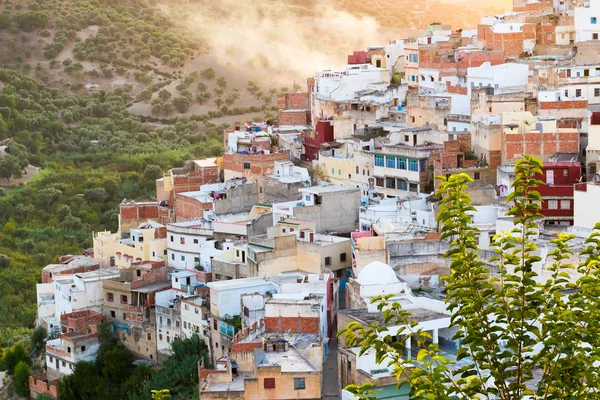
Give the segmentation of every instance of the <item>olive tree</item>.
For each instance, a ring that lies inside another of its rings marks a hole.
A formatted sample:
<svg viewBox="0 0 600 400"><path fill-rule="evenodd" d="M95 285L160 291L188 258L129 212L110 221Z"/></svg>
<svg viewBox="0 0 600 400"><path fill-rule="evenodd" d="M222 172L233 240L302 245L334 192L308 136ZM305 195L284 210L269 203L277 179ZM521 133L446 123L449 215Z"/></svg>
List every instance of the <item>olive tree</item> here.
<svg viewBox="0 0 600 400"><path fill-rule="evenodd" d="M460 365L443 354L427 333L419 330L407 311L386 296L377 299L385 324L364 326L353 323L340 332L349 346L359 346L362 355L371 348L375 350L377 362L392 367L399 384L410 383L412 399L599 399L600 373L600 224L596 225L580 254L582 263L569 264L575 253L569 248L573 235L559 234L551 241L553 250L549 254L548 278L543 280L536 272L535 264L541 261L534 238L538 233L541 197L536 188L544 183L536 178L541 173L542 162L535 158L526 156L516 163L513 191L507 198L510 208L507 214L515 219L512 231L495 235L492 245L497 256L486 263L480 257L477 237L478 229L472 225L472 214L475 210L466 191L471 178L465 173L442 178L439 222L443 240L449 240L449 249L445 255L451 262L451 273L446 279L446 305L451 314L451 325L459 329L453 339L461 344L456 356ZM403 358L403 342L393 342L384 325L405 326L397 333L418 343L420 349L415 360ZM347 387L361 399L373 397L372 384Z"/></svg>

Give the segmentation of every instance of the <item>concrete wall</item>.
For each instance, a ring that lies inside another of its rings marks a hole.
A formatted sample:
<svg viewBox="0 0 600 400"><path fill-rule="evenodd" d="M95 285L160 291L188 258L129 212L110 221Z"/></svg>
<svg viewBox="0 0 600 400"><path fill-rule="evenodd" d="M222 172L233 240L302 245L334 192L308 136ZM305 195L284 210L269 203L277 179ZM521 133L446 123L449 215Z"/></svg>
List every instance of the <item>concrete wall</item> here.
<svg viewBox="0 0 600 400"><path fill-rule="evenodd" d="M227 199L215 200L214 205L214 210L217 215L237 213L248 212L252 209L252 206L259 202L259 191L257 183L250 183L248 184L244 184L227 190Z"/></svg>
<svg viewBox="0 0 600 400"><path fill-rule="evenodd" d="M300 219L315 221L317 228L317 232L349 232L358 229L358 212L360 205L360 200L361 192L357 189L351 192L336 193L323 196L323 204L309 207L299 207L294 209L294 217Z"/></svg>

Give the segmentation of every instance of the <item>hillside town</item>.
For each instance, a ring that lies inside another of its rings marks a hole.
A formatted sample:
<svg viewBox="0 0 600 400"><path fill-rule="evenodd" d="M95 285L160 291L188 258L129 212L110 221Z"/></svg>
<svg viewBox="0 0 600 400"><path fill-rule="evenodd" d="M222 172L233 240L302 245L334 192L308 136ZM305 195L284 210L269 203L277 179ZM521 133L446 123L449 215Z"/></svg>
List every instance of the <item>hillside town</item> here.
<svg viewBox="0 0 600 400"><path fill-rule="evenodd" d="M473 178L467 189L473 203L472 222L477 229L481 258L489 263L496 254L491 245L495 234L513 229L513 217L506 214L517 162L525 153L543 160L539 204L543 217L536 239L539 277L548 277L554 238L558 232L574 234L573 250L581 249L600 216L600 162L600 0L514 0L512 12L483 18L474 30L433 22L420 36L395 40L352 52L342 70L322 70L307 79L304 91L286 93L279 99L277 120L234 124L223 131L223 157L191 160L162 174L152 198L124 199L120 205L118 232L93 232L93 247L80 254L66 255L44 268L37 289L37 325L46 328L45 372L29 377L30 394L60 398L60 379L72 373L77 362L94 360L99 347L98 326L108 322L119 342L147 365L159 366L170 356L175 339L199 335L209 347L211 365L198 364L200 399L355 399L346 386L374 383L378 399L409 399L409 385L398 388L393 367L377 362L375 352L361 352L336 334L352 322L367 324L384 320L374 298L386 294L412 314L414 321L450 359L456 360L459 346L444 299L443 277L450 274L449 241L440 234L437 177L464 173ZM403 348L408 358L417 356L420 345L408 341Z"/></svg>

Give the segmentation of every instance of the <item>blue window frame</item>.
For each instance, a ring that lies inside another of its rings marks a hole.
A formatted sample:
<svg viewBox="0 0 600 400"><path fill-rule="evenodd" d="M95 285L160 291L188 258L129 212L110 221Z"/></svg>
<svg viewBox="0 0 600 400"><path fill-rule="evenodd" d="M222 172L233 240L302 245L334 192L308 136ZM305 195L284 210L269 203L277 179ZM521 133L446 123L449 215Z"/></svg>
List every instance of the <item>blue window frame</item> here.
<svg viewBox="0 0 600 400"><path fill-rule="evenodd" d="M590 19L590 23L593 24L597 24L597 17L591 17Z"/></svg>
<svg viewBox="0 0 600 400"><path fill-rule="evenodd" d="M185 261L185 257L183 254L181 257L181 261Z"/></svg>
<svg viewBox="0 0 600 400"><path fill-rule="evenodd" d="M335 174L335 170L333 167L331 170L331 175L334 175Z"/></svg>
<svg viewBox="0 0 600 400"><path fill-rule="evenodd" d="M405 170L407 169L406 162L406 158L398 157L397 159L396 168L398 169Z"/></svg>
<svg viewBox="0 0 600 400"><path fill-rule="evenodd" d="M404 191L408 190L408 184L406 180L398 179L397 182L397 189L400 190L404 190Z"/></svg>
<svg viewBox="0 0 600 400"><path fill-rule="evenodd" d="M386 156L386 167L389 168L395 168L395 157L390 156Z"/></svg>
<svg viewBox="0 0 600 400"><path fill-rule="evenodd" d="M411 75L411 81L414 82L415 82L415 76L413 75Z"/></svg>
<svg viewBox="0 0 600 400"><path fill-rule="evenodd" d="M409 162L409 171L418 172L418 164L417 160L414 159L410 159Z"/></svg>
<svg viewBox="0 0 600 400"><path fill-rule="evenodd" d="M341 175L341 171L342 170L338 169L338 175Z"/></svg>
<svg viewBox="0 0 600 400"><path fill-rule="evenodd" d="M380 154L376 154L375 157L375 166L382 167L384 166L384 156Z"/></svg>
<svg viewBox="0 0 600 400"><path fill-rule="evenodd" d="M427 166L426 165L426 160L419 160L419 168L420 172L422 172L426 171Z"/></svg>

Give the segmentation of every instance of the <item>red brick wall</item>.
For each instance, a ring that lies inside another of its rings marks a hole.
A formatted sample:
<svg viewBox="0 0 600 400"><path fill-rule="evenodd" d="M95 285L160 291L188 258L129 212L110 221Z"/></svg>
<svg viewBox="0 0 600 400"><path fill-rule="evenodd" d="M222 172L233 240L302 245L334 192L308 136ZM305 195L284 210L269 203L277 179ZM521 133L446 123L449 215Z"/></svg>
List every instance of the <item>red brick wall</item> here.
<svg viewBox="0 0 600 400"><path fill-rule="evenodd" d="M283 333L287 332L296 333L319 333L319 318L297 317L265 317L265 332L276 332Z"/></svg>
<svg viewBox="0 0 600 400"><path fill-rule="evenodd" d="M224 170L227 170L239 172L245 172L244 163L250 163L250 173L260 175L272 175L275 161L289 160L289 153L285 151L279 153L259 155L235 154L224 154L223 158L224 164Z"/></svg>
<svg viewBox="0 0 600 400"><path fill-rule="evenodd" d="M552 102L540 102L539 108L543 110L552 109L556 110L561 109L588 109L588 100L576 100L572 101L566 100L568 101Z"/></svg>
<svg viewBox="0 0 600 400"><path fill-rule="evenodd" d="M536 25L536 44L547 45L555 44L556 42L555 25Z"/></svg>
<svg viewBox="0 0 600 400"><path fill-rule="evenodd" d="M100 324L106 319L105 315L91 310L84 310L66 314L60 315L61 331L63 333L73 332L82 333L87 333L91 331L95 331L95 327Z"/></svg>
<svg viewBox="0 0 600 400"><path fill-rule="evenodd" d="M158 219L159 215L159 211L158 210L159 206L159 202L154 202L150 203L144 203L122 204L120 206L121 220L127 220Z"/></svg>
<svg viewBox="0 0 600 400"><path fill-rule="evenodd" d="M462 76L467 74L467 68L472 67L479 67L484 63L489 61L492 66L495 65L503 64L505 60L504 52L500 50L486 50L484 51L478 51L470 52L463 54L459 52L457 60L457 73Z"/></svg>
<svg viewBox="0 0 600 400"><path fill-rule="evenodd" d="M29 376L29 382L30 396L35 399L39 395L43 394L47 394L54 399L58 398L58 387L60 383L60 380L54 380L47 382L45 374L37 374L39 375Z"/></svg>
<svg viewBox="0 0 600 400"><path fill-rule="evenodd" d="M530 132L526 134L503 134L503 141L504 155L507 161L514 161L520 158L522 154L527 154L538 157L549 156L555 155L557 152L570 153L579 153L579 135L577 132L561 133L542 133Z"/></svg>
<svg viewBox="0 0 600 400"><path fill-rule="evenodd" d="M488 163L490 168L496 168L501 165L501 151L496 150L494 151L489 151L489 156Z"/></svg>
<svg viewBox="0 0 600 400"><path fill-rule="evenodd" d="M535 24L523 24L523 31L504 33L494 33L491 26L487 25L478 25L478 41L483 42L484 44L484 48L490 50L499 50L504 52L505 57L517 57L524 51L523 41L527 39L535 39L536 35Z"/></svg>
<svg viewBox="0 0 600 400"><path fill-rule="evenodd" d="M309 110L308 97L308 92L301 92L299 93L287 93L282 97L278 98L277 103L279 109L294 110Z"/></svg>
<svg viewBox="0 0 600 400"><path fill-rule="evenodd" d="M467 95L468 93L468 88L465 86L458 85L454 86L449 82L447 80L446 85L446 89L448 93Z"/></svg>
<svg viewBox="0 0 600 400"><path fill-rule="evenodd" d="M458 134L457 133L456 138L459 144L459 148L458 150L462 152L467 152L471 151L472 147L471 134L466 134L462 133L464 134Z"/></svg>
<svg viewBox="0 0 600 400"><path fill-rule="evenodd" d="M190 220L194 218L203 218L205 210L212 210L213 206L212 202L210 203L203 203L195 199L185 196L176 193L175 198L175 202L174 206L175 210L175 218L177 222L185 221Z"/></svg>
<svg viewBox="0 0 600 400"><path fill-rule="evenodd" d="M308 111L302 110L289 110L285 111L279 111L278 116L278 121L279 125L308 125L310 120L310 116Z"/></svg>
<svg viewBox="0 0 600 400"><path fill-rule="evenodd" d="M232 343L232 353L241 353L248 352L246 353L253 352L255 348L256 349L259 348L263 348L263 343L261 342L252 342L248 343Z"/></svg>
<svg viewBox="0 0 600 400"><path fill-rule="evenodd" d="M219 182L219 167L216 165L214 166L199 168L198 170L189 172L187 175L178 175L173 177L173 191L177 193L194 191L198 191L201 185L215 183Z"/></svg>

